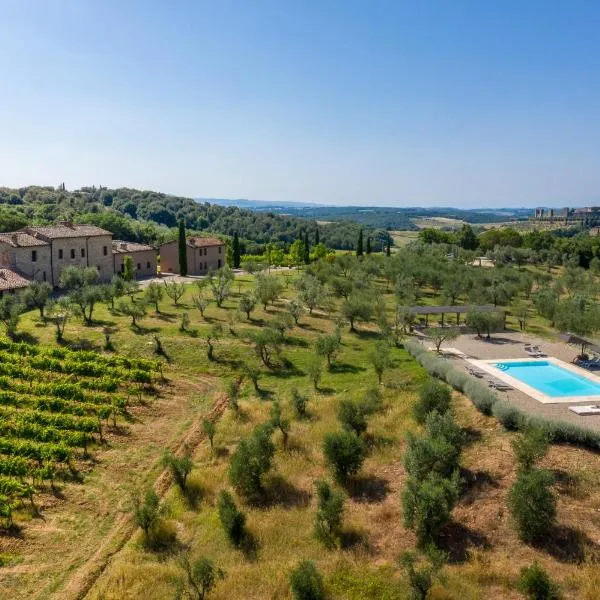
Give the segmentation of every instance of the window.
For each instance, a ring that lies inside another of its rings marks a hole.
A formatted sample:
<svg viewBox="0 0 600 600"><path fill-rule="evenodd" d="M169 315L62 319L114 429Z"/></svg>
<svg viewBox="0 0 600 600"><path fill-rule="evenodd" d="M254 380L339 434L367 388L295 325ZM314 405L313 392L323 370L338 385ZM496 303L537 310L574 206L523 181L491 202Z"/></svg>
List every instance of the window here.
<svg viewBox="0 0 600 600"><path fill-rule="evenodd" d="M137 270L141 270L141 263L137 263Z"/></svg>
<svg viewBox="0 0 600 600"><path fill-rule="evenodd" d="M149 260L147 263L147 269L150 269L151 267L151 263Z"/></svg>
<svg viewBox="0 0 600 600"><path fill-rule="evenodd" d="M70 255L71 259L74 259L75 257L75 249L72 248L70 251Z"/></svg>
<svg viewBox="0 0 600 600"><path fill-rule="evenodd" d="M103 246L103 255L106 256L107 256L108 252L108 248L105 244L105 246Z"/></svg>
<svg viewBox="0 0 600 600"><path fill-rule="evenodd" d="M45 282L47 280L46 271L43 271L43 281Z"/></svg>
<svg viewBox="0 0 600 600"><path fill-rule="evenodd" d="M204 262L204 270L208 270L208 266L207 262Z"/></svg>
<svg viewBox="0 0 600 600"><path fill-rule="evenodd" d="M220 245L218 248L218 252L220 255L222 251L222 247Z"/></svg>
<svg viewBox="0 0 600 600"><path fill-rule="evenodd" d="M83 248L81 248L81 256L82 258L85 257L85 249Z"/></svg>
<svg viewBox="0 0 600 600"><path fill-rule="evenodd" d="M31 260L32 262L36 262L37 260L37 251L35 250L34 249L31 253Z"/></svg>
<svg viewBox="0 0 600 600"><path fill-rule="evenodd" d="M221 259L218 259L218 268L221 268Z"/></svg>
<svg viewBox="0 0 600 600"><path fill-rule="evenodd" d="M58 257L59 259L63 259L63 249L59 249L58 253Z"/></svg>
<svg viewBox="0 0 600 600"><path fill-rule="evenodd" d="M124 263L121 263L120 268L121 273L125 272L124 271Z"/></svg>

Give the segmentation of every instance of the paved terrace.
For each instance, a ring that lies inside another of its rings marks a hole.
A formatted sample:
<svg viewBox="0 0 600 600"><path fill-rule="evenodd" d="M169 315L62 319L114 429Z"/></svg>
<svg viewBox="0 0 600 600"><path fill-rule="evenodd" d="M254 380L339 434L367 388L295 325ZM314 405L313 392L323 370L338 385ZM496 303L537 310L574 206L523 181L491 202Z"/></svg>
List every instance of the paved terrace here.
<svg viewBox="0 0 600 600"><path fill-rule="evenodd" d="M525 344L537 345L545 353L566 362L571 363L580 350L576 347L570 346L561 341L546 341L537 337L517 332L505 332L493 334L491 340L481 339L472 334L462 335L448 344L448 346L459 350L470 357L483 360L530 358L523 348ZM600 415L579 416L568 410L568 406L579 405L589 405L590 401L564 403L560 404L543 404L517 389L509 391L495 391L498 396L521 409L531 414L542 417L570 422L594 429L600 430ZM458 357L446 354L457 366L465 370L473 365ZM483 380L489 381L493 378L487 375Z"/></svg>

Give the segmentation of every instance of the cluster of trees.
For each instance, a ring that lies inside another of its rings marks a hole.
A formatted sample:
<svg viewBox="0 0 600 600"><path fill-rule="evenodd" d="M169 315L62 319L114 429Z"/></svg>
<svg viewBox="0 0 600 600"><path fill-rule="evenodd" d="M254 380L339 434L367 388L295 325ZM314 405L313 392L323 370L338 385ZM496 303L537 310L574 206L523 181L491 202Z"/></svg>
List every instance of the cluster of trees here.
<svg viewBox="0 0 600 600"><path fill-rule="evenodd" d="M527 263L545 265L549 267L572 264L585 268L600 270L600 237L590 235L588 230L581 230L581 226L562 229L520 232L509 227L487 229L478 232L468 224L464 224L459 230L452 231L430 228L422 229L419 233L418 239L425 244L442 244L449 252L454 247L487 255L502 264L512 263L519 265Z"/></svg>
<svg viewBox="0 0 600 600"><path fill-rule="evenodd" d="M277 215L271 212L254 212L232 206L221 206L156 192L124 188L86 187L69 192L62 185L58 188L33 186L16 189L0 188L0 231L16 230L28 224L52 224L59 220L91 223L111 231L119 239L155 244L175 238L178 222L183 220L191 232L210 232L229 236L238 235L242 245L242 253L262 253L266 244L272 243L285 251L297 240L316 229L316 221L298 217ZM350 221L321 226L321 241L329 248L354 249L360 225ZM385 233L374 231L373 238L382 237Z"/></svg>

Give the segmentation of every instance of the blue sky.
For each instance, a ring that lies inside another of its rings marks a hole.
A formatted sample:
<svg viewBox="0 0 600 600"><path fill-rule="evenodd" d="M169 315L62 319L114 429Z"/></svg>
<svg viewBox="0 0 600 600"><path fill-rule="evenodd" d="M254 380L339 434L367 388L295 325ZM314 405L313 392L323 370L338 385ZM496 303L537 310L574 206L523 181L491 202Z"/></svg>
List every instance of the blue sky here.
<svg viewBox="0 0 600 600"><path fill-rule="evenodd" d="M68 190L84 185L129 186L191 196L374 205L447 205L468 207L600 204L600 2L569 0L485 1L279 0L147 1L127 0L0 0L0 185L57 184L65 180Z"/></svg>

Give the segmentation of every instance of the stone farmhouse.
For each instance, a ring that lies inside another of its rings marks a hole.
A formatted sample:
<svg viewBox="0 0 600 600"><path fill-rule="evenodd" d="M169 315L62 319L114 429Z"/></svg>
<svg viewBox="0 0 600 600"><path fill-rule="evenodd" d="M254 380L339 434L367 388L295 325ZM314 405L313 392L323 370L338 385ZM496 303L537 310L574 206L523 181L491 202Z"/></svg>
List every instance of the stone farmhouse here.
<svg viewBox="0 0 600 600"><path fill-rule="evenodd" d="M225 265L226 254L224 242L217 238L191 237L186 240L187 267L188 275L203 275L208 273L209 271L218 269ZM178 240L174 240L160 246L160 269L162 273L179 273L180 269L179 262L179 247Z"/></svg>
<svg viewBox="0 0 600 600"><path fill-rule="evenodd" d="M67 266L96 267L101 281L109 281L114 274L122 271L122 266L125 256L131 256L136 277L151 276L156 274L156 251L150 246L113 240L111 232L92 225L75 225L67 221L61 221L56 226L36 227L26 227L16 232L0 233L0 295L8 291L12 292L26 286L32 280L49 282L53 287L57 287L62 270Z"/></svg>

